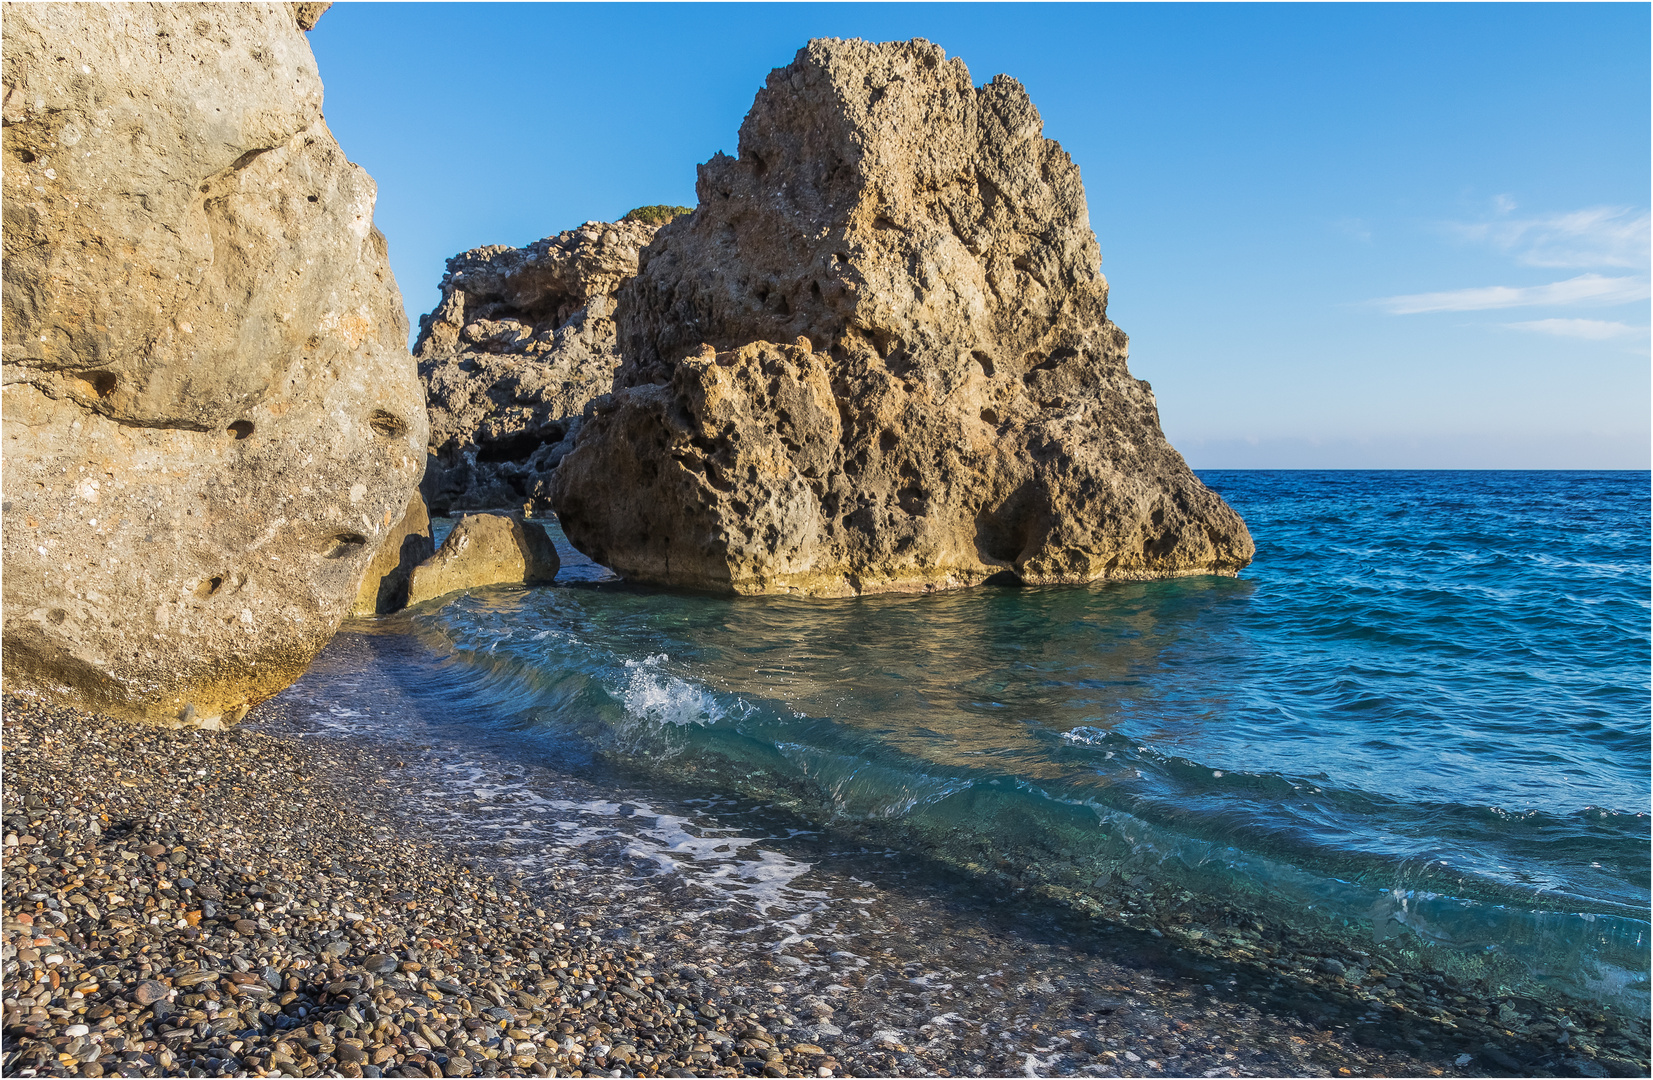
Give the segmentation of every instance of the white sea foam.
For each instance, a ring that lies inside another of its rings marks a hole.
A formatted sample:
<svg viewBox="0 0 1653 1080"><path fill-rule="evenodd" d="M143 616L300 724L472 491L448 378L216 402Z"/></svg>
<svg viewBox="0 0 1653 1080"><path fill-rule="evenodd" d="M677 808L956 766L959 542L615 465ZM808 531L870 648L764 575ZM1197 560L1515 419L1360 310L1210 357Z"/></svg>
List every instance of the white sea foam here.
<svg viewBox="0 0 1653 1080"><path fill-rule="evenodd" d="M618 696L628 715L635 719L680 726L711 724L722 717L723 711L713 695L704 688L673 674L664 668L670 657L662 652L642 659L628 659L624 663L627 672L626 683L618 690Z"/></svg>
<svg viewBox="0 0 1653 1080"><path fill-rule="evenodd" d="M734 834L732 830L702 827L689 818L660 811L646 804L597 798L577 800L541 796L526 783L503 780L487 783L480 764L465 762L445 766L439 794L461 799L476 799L484 805L474 809L454 808L474 835L486 835L489 842L527 845L527 851L504 854L504 860L529 873L540 868L546 856L533 850L551 840L559 854L592 842L618 841L622 859L654 863L661 871L675 873L726 900L750 905L760 914L817 906L830 897L827 893L799 887L795 884L813 865L762 847L760 839ZM623 892L635 887L617 878L614 891Z"/></svg>

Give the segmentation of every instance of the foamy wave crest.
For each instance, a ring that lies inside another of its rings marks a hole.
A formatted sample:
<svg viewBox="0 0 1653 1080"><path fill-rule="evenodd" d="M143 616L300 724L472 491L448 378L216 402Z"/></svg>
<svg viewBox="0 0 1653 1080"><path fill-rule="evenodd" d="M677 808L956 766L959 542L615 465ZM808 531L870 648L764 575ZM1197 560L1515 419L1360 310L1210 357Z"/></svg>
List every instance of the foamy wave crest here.
<svg viewBox="0 0 1653 1080"><path fill-rule="evenodd" d="M629 716L636 720L681 727L710 725L723 717L724 710L714 696L704 688L671 673L665 666L671 657L662 653L639 659L625 659L626 681L616 694Z"/></svg>

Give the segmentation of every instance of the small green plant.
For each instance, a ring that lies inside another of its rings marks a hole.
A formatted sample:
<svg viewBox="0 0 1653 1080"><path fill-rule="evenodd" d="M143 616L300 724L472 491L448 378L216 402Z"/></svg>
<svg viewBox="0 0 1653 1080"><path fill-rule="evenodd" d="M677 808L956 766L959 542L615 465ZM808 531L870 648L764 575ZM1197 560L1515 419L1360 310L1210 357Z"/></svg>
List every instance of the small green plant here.
<svg viewBox="0 0 1653 1080"><path fill-rule="evenodd" d="M649 225L664 225L676 217L691 213L694 208L661 204L639 207L627 212L621 220L627 222L637 222Z"/></svg>

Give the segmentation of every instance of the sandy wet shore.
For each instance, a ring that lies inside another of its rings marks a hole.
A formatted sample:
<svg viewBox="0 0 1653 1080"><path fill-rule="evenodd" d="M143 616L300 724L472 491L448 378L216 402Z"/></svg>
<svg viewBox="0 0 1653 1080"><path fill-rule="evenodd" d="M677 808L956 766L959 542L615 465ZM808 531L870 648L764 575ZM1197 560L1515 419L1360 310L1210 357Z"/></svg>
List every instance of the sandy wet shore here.
<svg viewBox="0 0 1653 1080"><path fill-rule="evenodd" d="M907 856L804 830L759 841L720 826L715 804L699 815L654 808L636 793L602 788L555 764L481 757L441 740L345 733L275 709L230 732L158 732L9 696L5 701L4 1064L6 1075L938 1075L942 1076L1645 1075L1645 1045L1597 1014L1544 1012L1463 997L1449 985L1359 984L1238 927L1231 954L1188 952L1152 929L1100 924L1055 904L981 896L980 883L912 872Z"/></svg>

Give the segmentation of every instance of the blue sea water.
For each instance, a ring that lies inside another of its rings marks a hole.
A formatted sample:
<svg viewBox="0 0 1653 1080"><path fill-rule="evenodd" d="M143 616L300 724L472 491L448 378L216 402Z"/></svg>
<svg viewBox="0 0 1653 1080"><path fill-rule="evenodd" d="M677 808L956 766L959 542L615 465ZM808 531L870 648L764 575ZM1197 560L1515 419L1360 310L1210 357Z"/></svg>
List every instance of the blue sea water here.
<svg viewBox="0 0 1653 1080"><path fill-rule="evenodd" d="M1244 516L1257 542L1257 560L1238 577L816 601L688 595L627 585L561 544L566 568L557 588L481 592L420 608L388 624L415 633L512 721L645 773L776 800L820 821L873 823L892 841L990 878L1026 868L1104 906L1123 893L1163 887L1197 891L1237 910L1356 941L1398 966L1434 965L1533 992L1548 988L1646 1013L1649 904L1649 474L1618 472L1225 472L1200 474Z"/></svg>

